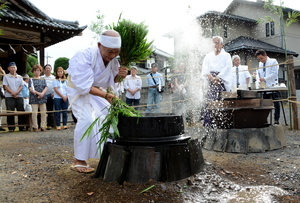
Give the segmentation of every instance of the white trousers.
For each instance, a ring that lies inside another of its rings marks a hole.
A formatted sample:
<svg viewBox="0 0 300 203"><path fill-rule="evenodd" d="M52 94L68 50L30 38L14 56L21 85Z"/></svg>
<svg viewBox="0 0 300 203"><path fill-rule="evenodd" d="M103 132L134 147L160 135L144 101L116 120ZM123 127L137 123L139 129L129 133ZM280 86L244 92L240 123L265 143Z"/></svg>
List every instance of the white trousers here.
<svg viewBox="0 0 300 203"><path fill-rule="evenodd" d="M29 103L29 99L27 99L23 98L24 102L24 108L25 112L32 112L32 108L30 104Z"/></svg>
<svg viewBox="0 0 300 203"><path fill-rule="evenodd" d="M72 111L77 120L76 126L74 132L74 157L78 160L86 160L90 158L94 158L99 159L100 157L100 153L103 148L103 144L99 145L98 140L99 142L100 136L99 130L102 124L100 124L108 113L107 108L110 105L108 101L101 97L96 96L89 94L81 95L76 99L72 102L73 97L69 91L68 94L72 107ZM95 119L100 117L100 121L92 129L91 134L87 136L83 137L83 136L86 131L95 120Z"/></svg>

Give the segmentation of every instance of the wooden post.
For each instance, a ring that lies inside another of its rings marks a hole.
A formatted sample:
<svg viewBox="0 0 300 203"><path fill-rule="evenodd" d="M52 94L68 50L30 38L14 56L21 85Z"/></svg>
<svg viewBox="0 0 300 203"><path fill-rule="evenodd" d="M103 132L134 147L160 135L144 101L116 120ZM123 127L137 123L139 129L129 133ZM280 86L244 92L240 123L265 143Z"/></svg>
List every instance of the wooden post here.
<svg viewBox="0 0 300 203"><path fill-rule="evenodd" d="M45 41L45 39L44 41L45 36L44 32L41 32L41 36L40 43L41 41L40 51L40 55L39 60L40 58L39 64L43 67L45 64L45 44L44 46Z"/></svg>
<svg viewBox="0 0 300 203"><path fill-rule="evenodd" d="M296 89L295 82L294 69L293 56L291 55L289 56L288 57L288 72L289 78L290 92L290 96L289 100L293 102L291 102L292 108L292 120L291 125L292 123L292 129L295 130L299 130L298 123L298 112L296 100L297 100L296 95Z"/></svg>

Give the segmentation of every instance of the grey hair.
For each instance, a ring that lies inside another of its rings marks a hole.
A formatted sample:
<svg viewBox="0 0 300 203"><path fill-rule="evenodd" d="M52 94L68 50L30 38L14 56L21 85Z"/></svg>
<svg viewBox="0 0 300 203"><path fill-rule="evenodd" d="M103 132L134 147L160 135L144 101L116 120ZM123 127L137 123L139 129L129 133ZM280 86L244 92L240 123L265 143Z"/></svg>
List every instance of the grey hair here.
<svg viewBox="0 0 300 203"><path fill-rule="evenodd" d="M234 59L238 58L239 59L241 58L237 55L233 55L235 56L232 56L232 61L234 61Z"/></svg>
<svg viewBox="0 0 300 203"><path fill-rule="evenodd" d="M219 39L222 44L223 44L223 38L220 36L214 36L212 37L212 41L215 39Z"/></svg>

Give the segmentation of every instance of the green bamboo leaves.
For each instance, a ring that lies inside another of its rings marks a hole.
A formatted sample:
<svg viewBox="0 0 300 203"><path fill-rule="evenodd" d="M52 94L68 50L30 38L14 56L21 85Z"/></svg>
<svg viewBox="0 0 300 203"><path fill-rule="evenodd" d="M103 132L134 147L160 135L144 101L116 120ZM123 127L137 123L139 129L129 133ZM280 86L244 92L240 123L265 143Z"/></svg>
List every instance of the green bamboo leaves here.
<svg viewBox="0 0 300 203"><path fill-rule="evenodd" d="M108 28L111 29L118 31L120 35L122 40L121 51L119 55L120 57L120 64L124 66L129 67L133 62L136 63L147 59L153 53L152 48L153 41L147 42L148 26L146 26L143 22L139 24L133 22L129 20L123 19L119 19L118 23L116 24L108 25Z"/></svg>
<svg viewBox="0 0 300 203"><path fill-rule="evenodd" d="M125 102L120 99L116 98L114 98L111 104L108 108L108 114L102 122L99 118L95 119L85 132L81 139L81 140L86 136L91 136L92 130L97 123L102 125L98 132L101 134L100 139L97 143L98 146L101 147L101 144L106 142L108 138L116 139L120 136L118 128L119 116L134 117L141 117L142 115L136 110L132 107L127 105ZM110 133L110 132L111 127L113 131L113 133Z"/></svg>

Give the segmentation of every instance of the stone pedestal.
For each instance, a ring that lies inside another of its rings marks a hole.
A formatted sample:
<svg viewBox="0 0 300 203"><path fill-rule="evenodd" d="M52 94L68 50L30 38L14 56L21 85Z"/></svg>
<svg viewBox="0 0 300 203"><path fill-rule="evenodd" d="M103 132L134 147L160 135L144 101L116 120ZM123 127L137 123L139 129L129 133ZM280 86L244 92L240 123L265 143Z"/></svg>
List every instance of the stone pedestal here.
<svg viewBox="0 0 300 203"><path fill-rule="evenodd" d="M260 152L266 152L264 151L279 149L287 145L286 138L284 134L283 126L268 126L270 127L258 128L231 129L211 129L210 131L206 132L202 140L204 149L225 152L243 153Z"/></svg>

